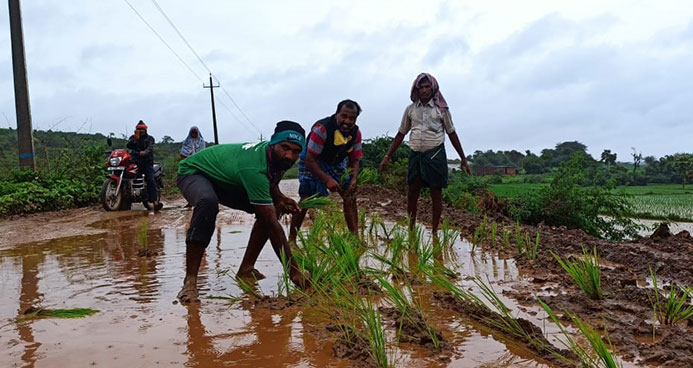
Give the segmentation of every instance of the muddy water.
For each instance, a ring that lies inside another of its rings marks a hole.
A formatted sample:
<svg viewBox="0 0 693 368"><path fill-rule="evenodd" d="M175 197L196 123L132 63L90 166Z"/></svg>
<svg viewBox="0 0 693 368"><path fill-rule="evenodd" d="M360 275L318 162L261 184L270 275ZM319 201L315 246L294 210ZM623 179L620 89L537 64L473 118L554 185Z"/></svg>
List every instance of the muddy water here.
<svg viewBox="0 0 693 368"><path fill-rule="evenodd" d="M137 257L141 246L134 230L146 219L151 222L154 215L134 211L126 216L97 218L91 226L107 231L99 234L70 237L19 245L0 251L0 346L4 352L0 357L0 367L82 367L87 366L120 367L182 366L197 367L226 366L242 367L297 366L349 366L351 362L333 357L330 342L303 318L301 308L293 307L278 311L220 300L204 299L199 306L184 307L174 301L182 282L185 246L185 228L151 229L147 232L147 247L158 254L151 257ZM433 321L455 348L449 360L442 361L420 347L404 343L392 356L398 365L429 367L441 366L534 367L546 365L524 349L460 318L449 311L432 307ZM234 211L223 211L215 234L205 256L200 272L201 297L243 295L230 277L219 273L225 269L237 269L245 248L252 219ZM469 243L460 241L455 245L461 275L489 276L497 291L525 282L512 261L498 259L478 249L472 255ZM48 308L93 308L101 311L96 315L75 320L43 319L18 324L11 322L29 308L37 306ZM260 256L256 267L268 277L257 284L263 295L276 295L281 266L268 246ZM512 299L502 298L522 316L542 323L535 313L526 313ZM475 288L468 277L459 281L465 286ZM190 214L181 208L169 208L183 216Z"/></svg>

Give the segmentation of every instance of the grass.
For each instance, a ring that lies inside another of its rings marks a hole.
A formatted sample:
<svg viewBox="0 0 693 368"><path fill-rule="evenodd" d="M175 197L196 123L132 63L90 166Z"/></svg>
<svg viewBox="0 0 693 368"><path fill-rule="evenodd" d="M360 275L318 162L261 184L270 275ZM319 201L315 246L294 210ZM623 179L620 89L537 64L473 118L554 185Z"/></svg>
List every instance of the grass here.
<svg viewBox="0 0 693 368"><path fill-rule="evenodd" d="M549 316L552 321L559 329L565 340L559 340L563 345L574 353L580 361L580 365L584 367L594 367L619 368L623 366L613 354L614 349L607 337L606 343L600 333L591 326L576 316L566 312L566 314L577 327L589 343L594 352L589 352L578 343L567 331L551 308L544 302L539 297L535 296L536 299Z"/></svg>
<svg viewBox="0 0 693 368"><path fill-rule="evenodd" d="M576 283L585 293L589 298L597 300L602 298L601 277L601 273L599 257L596 248L593 248L593 253L589 254L583 247L583 258L572 261L569 259L562 260L560 256L552 252L551 253L556 260L567 273L573 278Z"/></svg>
<svg viewBox="0 0 693 368"><path fill-rule="evenodd" d="M667 292L668 296L664 300L660 299L658 284L655 272L650 268L650 274L652 279L654 291L654 297L649 297L653 308L655 319L665 325L674 325L693 317L693 306L687 303L691 296L693 291L689 286L677 287L672 281Z"/></svg>

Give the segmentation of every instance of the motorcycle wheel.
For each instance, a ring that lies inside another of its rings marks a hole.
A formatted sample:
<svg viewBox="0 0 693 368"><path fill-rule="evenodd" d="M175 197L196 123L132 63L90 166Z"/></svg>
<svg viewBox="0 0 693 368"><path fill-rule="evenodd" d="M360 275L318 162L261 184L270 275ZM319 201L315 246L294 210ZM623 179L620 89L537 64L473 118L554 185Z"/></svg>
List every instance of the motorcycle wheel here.
<svg viewBox="0 0 693 368"><path fill-rule="evenodd" d="M116 180L108 179L104 181L100 195L101 204L106 211L115 211L127 208L125 202L127 202L123 197L123 193L121 190L116 196L117 185Z"/></svg>

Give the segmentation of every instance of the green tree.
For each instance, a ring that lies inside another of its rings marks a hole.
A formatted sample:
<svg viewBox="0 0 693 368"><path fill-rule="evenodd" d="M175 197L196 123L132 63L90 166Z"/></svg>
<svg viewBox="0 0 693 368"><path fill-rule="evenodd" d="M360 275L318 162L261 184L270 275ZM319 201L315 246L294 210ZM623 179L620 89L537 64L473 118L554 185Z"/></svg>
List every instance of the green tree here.
<svg viewBox="0 0 693 368"><path fill-rule="evenodd" d="M681 175L682 185L685 189L686 179L689 178L693 173L693 155L689 154L675 154L671 160L669 160L669 164L673 170L677 172Z"/></svg>
<svg viewBox="0 0 693 368"><path fill-rule="evenodd" d="M174 142L174 139L171 137L167 135L166 135L161 139L160 143L163 144L170 144Z"/></svg>
<svg viewBox="0 0 693 368"><path fill-rule="evenodd" d="M606 149L602 152L601 156L601 160L600 161L607 165L607 166L616 164L617 155L616 153L612 153L610 149Z"/></svg>
<svg viewBox="0 0 693 368"><path fill-rule="evenodd" d="M540 174L546 171L543 160L537 156L533 154L528 154L523 158L521 162L521 166L525 171L526 174Z"/></svg>

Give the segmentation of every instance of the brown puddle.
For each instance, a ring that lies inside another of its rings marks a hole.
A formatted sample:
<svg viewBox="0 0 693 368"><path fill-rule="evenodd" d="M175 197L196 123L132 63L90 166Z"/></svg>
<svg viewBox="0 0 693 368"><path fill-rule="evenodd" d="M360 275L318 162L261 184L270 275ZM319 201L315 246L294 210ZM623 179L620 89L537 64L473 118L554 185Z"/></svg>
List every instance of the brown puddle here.
<svg viewBox="0 0 693 368"><path fill-rule="evenodd" d="M219 226L208 249L200 271L201 305L188 307L175 303L175 297L182 283L185 245L185 228L151 229L147 233L149 249L156 255L138 258L140 247L135 228L147 216L135 214L101 220L92 225L107 230L104 234L77 236L21 245L0 251L0 276L3 280L0 290L0 344L5 352L0 357L1 367L66 366L97 366L108 367L165 365L199 367L225 366L244 367L297 366L351 366L352 362L334 357L330 340L303 319L301 307L273 310L220 300L203 299L210 296L242 296L241 292L230 277L218 274L224 269L237 269L246 245L249 227L244 216L228 216L224 225ZM482 328L468 324L449 310L431 306L433 319L452 346L450 356L442 360L419 346L403 343L392 353L395 364L418 367L540 367L549 365L518 344L495 337ZM522 279L512 260L501 260L477 250L472 257L467 243L457 242L459 270L462 275L488 276L499 293ZM36 306L51 308L95 308L101 312L82 319L42 319L19 324L13 322L23 311ZM256 267L268 277L258 283L263 295L277 294L281 266L268 246L262 251ZM521 316L531 318L539 327L544 322L537 314L517 311ZM513 309L518 305L514 300L501 296ZM467 287L475 287L472 280L458 281ZM242 225L227 224L240 219Z"/></svg>

